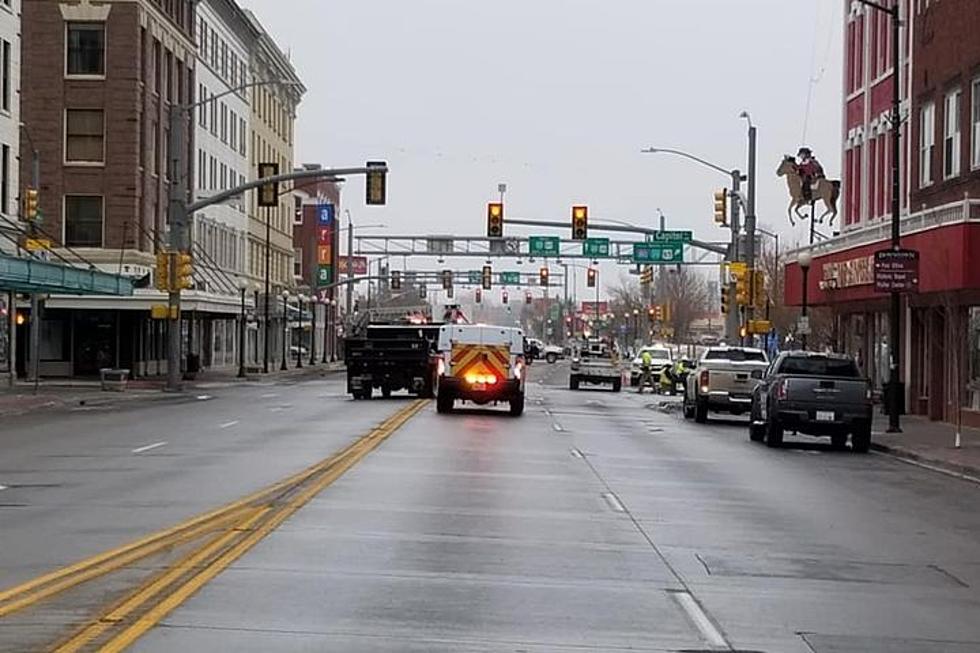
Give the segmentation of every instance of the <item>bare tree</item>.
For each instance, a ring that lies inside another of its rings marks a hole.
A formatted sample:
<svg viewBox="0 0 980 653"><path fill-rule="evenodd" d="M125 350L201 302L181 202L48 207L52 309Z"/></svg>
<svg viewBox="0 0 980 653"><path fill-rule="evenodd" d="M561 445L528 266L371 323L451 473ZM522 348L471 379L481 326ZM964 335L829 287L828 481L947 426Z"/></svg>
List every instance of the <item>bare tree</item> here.
<svg viewBox="0 0 980 653"><path fill-rule="evenodd" d="M656 278L654 289L655 303L670 306L667 326L672 330L674 342L680 342L687 338L692 323L705 315L709 307L708 285L703 274L681 265L676 268L662 268Z"/></svg>

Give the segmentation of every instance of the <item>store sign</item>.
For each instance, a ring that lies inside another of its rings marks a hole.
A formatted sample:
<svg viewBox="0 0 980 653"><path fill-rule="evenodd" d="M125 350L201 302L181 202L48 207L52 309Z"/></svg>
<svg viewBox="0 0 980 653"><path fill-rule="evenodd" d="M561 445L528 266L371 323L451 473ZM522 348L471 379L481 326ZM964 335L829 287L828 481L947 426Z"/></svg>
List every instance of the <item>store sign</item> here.
<svg viewBox="0 0 980 653"><path fill-rule="evenodd" d="M608 312L608 302L604 301L597 302L589 301L582 301L580 311L583 317L591 317L597 314L604 315Z"/></svg>
<svg viewBox="0 0 980 653"><path fill-rule="evenodd" d="M341 256L338 259L338 272L341 274L348 274L348 263L350 262L354 275L367 275L368 264L367 257L363 256L355 256L351 257Z"/></svg>
<svg viewBox="0 0 980 653"><path fill-rule="evenodd" d="M334 204L328 203L318 205L317 209L318 221L320 225L333 225L335 217L335 208Z"/></svg>
<svg viewBox="0 0 980 653"><path fill-rule="evenodd" d="M915 250L897 249L899 250L882 250L875 253L874 258L874 283L876 292L914 292L918 291L919 275L919 253Z"/></svg>
<svg viewBox="0 0 980 653"><path fill-rule="evenodd" d="M870 284L874 283L874 255L868 255L850 259L845 261L824 263L822 267L823 275L819 286L824 289L836 289Z"/></svg>

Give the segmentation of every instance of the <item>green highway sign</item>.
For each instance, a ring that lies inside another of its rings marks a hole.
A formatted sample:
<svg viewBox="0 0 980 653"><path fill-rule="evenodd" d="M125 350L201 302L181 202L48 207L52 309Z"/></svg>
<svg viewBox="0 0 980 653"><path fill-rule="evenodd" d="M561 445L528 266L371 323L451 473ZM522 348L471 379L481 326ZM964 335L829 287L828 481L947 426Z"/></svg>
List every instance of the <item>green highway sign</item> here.
<svg viewBox="0 0 980 653"><path fill-rule="evenodd" d="M583 243L583 255L597 258L604 257L608 257L610 254L610 240L607 238L588 238Z"/></svg>
<svg viewBox="0 0 980 653"><path fill-rule="evenodd" d="M646 239L647 243L660 243L664 244L671 243L690 243L693 238L693 234L691 230L674 231L667 230L663 231L647 234Z"/></svg>
<svg viewBox="0 0 980 653"><path fill-rule="evenodd" d="M499 283L505 285L520 285L520 273L515 271L508 271L499 273Z"/></svg>
<svg viewBox="0 0 980 653"><path fill-rule="evenodd" d="M638 243L634 245L632 263L679 263L683 262L683 244L679 242L677 243Z"/></svg>
<svg viewBox="0 0 980 653"><path fill-rule="evenodd" d="M551 236L531 236L529 239L529 255L534 256L558 256L560 253L560 238Z"/></svg>
<svg viewBox="0 0 980 653"><path fill-rule="evenodd" d="M478 285L482 285L482 271L478 270L472 270L468 272L468 280L469 284Z"/></svg>
<svg viewBox="0 0 980 653"><path fill-rule="evenodd" d="M560 318L560 307L556 302L550 306L550 310L549 315L551 320L556 321Z"/></svg>

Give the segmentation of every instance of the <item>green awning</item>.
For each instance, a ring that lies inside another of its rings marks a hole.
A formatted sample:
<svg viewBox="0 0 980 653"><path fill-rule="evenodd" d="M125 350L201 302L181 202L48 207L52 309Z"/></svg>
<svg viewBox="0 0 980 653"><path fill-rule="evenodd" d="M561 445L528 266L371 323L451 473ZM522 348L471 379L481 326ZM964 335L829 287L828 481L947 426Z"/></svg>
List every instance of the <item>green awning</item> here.
<svg viewBox="0 0 980 653"><path fill-rule="evenodd" d="M99 271L79 268L67 265L28 258L20 258L0 253L0 290L31 293L70 294L129 296L133 295L133 281L128 278Z"/></svg>

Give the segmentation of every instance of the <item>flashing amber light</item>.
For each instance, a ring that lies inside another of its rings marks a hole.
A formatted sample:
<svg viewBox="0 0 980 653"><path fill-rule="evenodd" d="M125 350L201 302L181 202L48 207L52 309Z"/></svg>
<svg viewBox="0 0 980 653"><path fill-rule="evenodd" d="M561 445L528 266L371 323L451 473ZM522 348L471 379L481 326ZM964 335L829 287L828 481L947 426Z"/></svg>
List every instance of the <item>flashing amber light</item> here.
<svg viewBox="0 0 980 653"><path fill-rule="evenodd" d="M16 316L16 323L18 326L23 325L26 321L26 319L23 313L17 313Z"/></svg>

